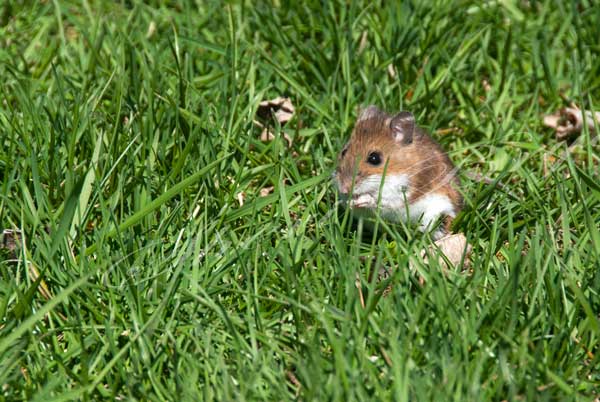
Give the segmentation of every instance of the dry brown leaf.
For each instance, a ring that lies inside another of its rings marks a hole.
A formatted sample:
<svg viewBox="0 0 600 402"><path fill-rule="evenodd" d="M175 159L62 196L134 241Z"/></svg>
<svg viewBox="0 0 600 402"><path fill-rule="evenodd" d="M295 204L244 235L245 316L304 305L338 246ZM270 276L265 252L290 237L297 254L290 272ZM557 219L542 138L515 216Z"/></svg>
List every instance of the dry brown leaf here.
<svg viewBox="0 0 600 402"><path fill-rule="evenodd" d="M265 197L272 193L274 190L274 186L267 186L269 187L265 187L260 190L260 195L261 197Z"/></svg>
<svg viewBox="0 0 600 402"><path fill-rule="evenodd" d="M560 110L553 114L544 116L543 120L543 124L547 127L554 129L556 132L556 138L559 140L566 140L576 136L583 130L585 123L591 133L595 131L595 120L600 123L600 112L583 111L574 105L571 107L567 107Z"/></svg>
<svg viewBox="0 0 600 402"><path fill-rule="evenodd" d="M283 125L284 124L291 120L293 116L293 109L292 107L292 111L286 110L288 109L281 108L275 112L275 117L279 123Z"/></svg>
<svg viewBox="0 0 600 402"><path fill-rule="evenodd" d="M290 99L286 97L278 97L271 100L263 101L259 103L259 107L257 111L258 116L266 119L271 117L273 113L277 121L282 125L288 122L294 116L295 109Z"/></svg>
<svg viewBox="0 0 600 402"><path fill-rule="evenodd" d="M277 98L260 102L257 112L257 116L263 120L267 120L273 118L282 126L291 120L295 112L295 109L290 99L286 97L277 97ZM260 137L261 141L266 142L271 141L276 137L269 128L269 123L264 124L255 120L254 123L262 129ZM288 143L288 147L292 147L292 138L286 133L282 133L283 136Z"/></svg>
<svg viewBox="0 0 600 402"><path fill-rule="evenodd" d="M263 142L267 142L272 141L275 137L273 133L267 128L263 128L262 132L261 130L260 140Z"/></svg>

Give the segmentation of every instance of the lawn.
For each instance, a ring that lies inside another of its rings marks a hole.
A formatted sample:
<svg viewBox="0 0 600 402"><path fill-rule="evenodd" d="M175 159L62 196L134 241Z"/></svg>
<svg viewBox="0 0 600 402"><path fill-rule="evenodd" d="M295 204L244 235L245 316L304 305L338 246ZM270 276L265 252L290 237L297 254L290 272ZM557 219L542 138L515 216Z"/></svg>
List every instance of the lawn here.
<svg viewBox="0 0 600 402"><path fill-rule="evenodd" d="M595 1L522 1L288 2L7 0L0 9L0 400L381 400L466 401L599 400L600 391L600 145L591 128L567 142L558 140L542 117L572 104L587 110L600 110L600 5ZM434 258L424 261L420 251L431 245L431 238L405 226L379 221L370 233L341 206L331 178L339 152L351 132L360 105L375 104L388 111L411 110L460 168L465 207L453 226L472 244L469 269L444 269ZM295 108L289 122L278 122L270 112L258 114L260 102L284 96ZM376 279L382 266L390 272L388 279ZM273 138L263 138L263 125Z"/></svg>

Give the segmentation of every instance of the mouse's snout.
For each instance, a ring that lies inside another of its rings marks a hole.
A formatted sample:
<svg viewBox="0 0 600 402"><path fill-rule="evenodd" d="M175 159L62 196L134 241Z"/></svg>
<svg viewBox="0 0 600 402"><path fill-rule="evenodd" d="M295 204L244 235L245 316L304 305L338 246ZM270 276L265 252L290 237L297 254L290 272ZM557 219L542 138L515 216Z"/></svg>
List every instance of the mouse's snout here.
<svg viewBox="0 0 600 402"><path fill-rule="evenodd" d="M338 172L336 172L335 175L334 179L336 183L338 190L341 195L346 196L350 193L351 188L351 184L352 184L350 180L345 180L343 176Z"/></svg>
<svg viewBox="0 0 600 402"><path fill-rule="evenodd" d="M346 199L351 193L355 193L357 183L362 175L358 161L347 157L346 158L342 157L338 164L333 177L339 192ZM345 154L344 150L342 154Z"/></svg>

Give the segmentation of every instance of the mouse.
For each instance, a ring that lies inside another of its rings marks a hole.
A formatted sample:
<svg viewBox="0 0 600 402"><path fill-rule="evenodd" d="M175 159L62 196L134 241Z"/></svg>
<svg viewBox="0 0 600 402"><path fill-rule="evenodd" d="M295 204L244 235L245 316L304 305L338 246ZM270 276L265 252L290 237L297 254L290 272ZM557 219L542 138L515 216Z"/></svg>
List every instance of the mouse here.
<svg viewBox="0 0 600 402"><path fill-rule="evenodd" d="M423 129L417 126L414 115L406 111L390 114L371 104L360 111L350 138L339 153L337 167L333 175L342 200L358 217L372 217L377 214L387 222L415 222L420 231L430 233L434 240L438 240L450 233L451 223L461 209L463 201L459 191L460 183L456 168L447 154L437 142Z"/></svg>

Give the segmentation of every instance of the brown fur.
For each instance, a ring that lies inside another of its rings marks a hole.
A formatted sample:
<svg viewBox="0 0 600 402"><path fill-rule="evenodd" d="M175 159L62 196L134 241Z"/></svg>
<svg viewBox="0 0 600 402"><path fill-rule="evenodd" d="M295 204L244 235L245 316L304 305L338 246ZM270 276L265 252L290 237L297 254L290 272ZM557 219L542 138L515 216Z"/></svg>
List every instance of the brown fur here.
<svg viewBox="0 0 600 402"><path fill-rule="evenodd" d="M433 192L445 195L450 199L457 213L462 207L462 198L457 189L460 185L454 165L438 143L431 138L424 130L416 127L413 134L412 142L405 144L394 139L390 125L391 116L370 106L366 118L359 117L350 140L341 152L338 160L337 177L342 193L347 194L351 188L353 179L357 184L363 178L373 174L405 174L409 176L411 183L407 201L411 204L427 194ZM367 156L374 151L379 151L382 155L383 163L379 166L372 166L367 163Z"/></svg>

